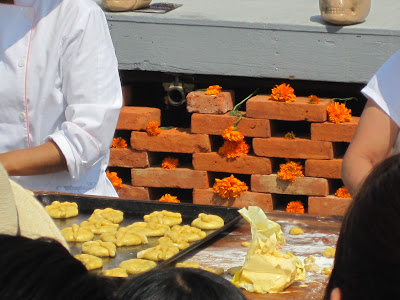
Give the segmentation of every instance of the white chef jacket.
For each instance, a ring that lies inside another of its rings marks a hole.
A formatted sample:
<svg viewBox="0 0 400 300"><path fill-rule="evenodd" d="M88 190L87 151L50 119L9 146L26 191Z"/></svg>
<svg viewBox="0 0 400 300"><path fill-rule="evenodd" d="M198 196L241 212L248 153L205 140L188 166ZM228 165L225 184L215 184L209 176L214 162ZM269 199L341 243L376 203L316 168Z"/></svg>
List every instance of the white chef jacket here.
<svg viewBox="0 0 400 300"><path fill-rule="evenodd" d="M362 93L367 97L375 102L400 128L400 99L398 89L400 74L400 50L394 54L385 62L362 90ZM395 144L393 148L392 155L400 153L400 133L396 139Z"/></svg>
<svg viewBox="0 0 400 300"><path fill-rule="evenodd" d="M37 146L51 139L57 144L67 161L68 171L43 175L12 177L27 189L97 195L118 196L105 173L108 164L110 147L122 103L122 95L115 53L104 14L100 7L92 0L15 0L15 5L0 4L0 153Z"/></svg>

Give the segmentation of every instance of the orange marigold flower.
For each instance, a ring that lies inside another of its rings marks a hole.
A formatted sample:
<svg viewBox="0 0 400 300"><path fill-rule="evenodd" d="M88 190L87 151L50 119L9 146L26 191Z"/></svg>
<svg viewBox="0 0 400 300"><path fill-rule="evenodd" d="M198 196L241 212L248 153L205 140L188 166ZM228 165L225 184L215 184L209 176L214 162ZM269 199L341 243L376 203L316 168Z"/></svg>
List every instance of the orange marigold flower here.
<svg viewBox="0 0 400 300"><path fill-rule="evenodd" d="M335 196L339 197L340 198L351 198L351 196L348 191L346 187L344 187L344 186L340 188L335 192Z"/></svg>
<svg viewBox="0 0 400 300"><path fill-rule="evenodd" d="M308 99L309 100L308 103L311 104L319 104L320 102L319 98L315 95L310 95Z"/></svg>
<svg viewBox="0 0 400 300"><path fill-rule="evenodd" d="M163 160L161 165L163 169L175 169L179 164L179 160L176 158L175 158L168 157Z"/></svg>
<svg viewBox="0 0 400 300"><path fill-rule="evenodd" d="M232 175L228 177L221 179L215 179L215 184L214 182L213 188L214 192L220 196L220 197L228 199L230 198L234 198L238 197L241 193L248 190L247 184L239 180Z"/></svg>
<svg viewBox="0 0 400 300"><path fill-rule="evenodd" d="M106 173L107 177L111 182L115 189L118 189L122 187L122 179L118 177L117 172L109 172L107 169Z"/></svg>
<svg viewBox="0 0 400 300"><path fill-rule="evenodd" d="M222 89L222 87L218 85L212 85L210 86L209 86L205 92L206 95L216 95L220 93Z"/></svg>
<svg viewBox="0 0 400 300"><path fill-rule="evenodd" d="M166 194L162 196L158 201L163 202L169 202L176 203L180 203L180 200L175 196L173 196L169 194Z"/></svg>
<svg viewBox="0 0 400 300"><path fill-rule="evenodd" d="M304 213L304 207L301 201L292 201L288 203L286 208L286 212L293 213Z"/></svg>
<svg viewBox="0 0 400 300"><path fill-rule="evenodd" d="M336 124L351 121L352 116L351 115L351 109L346 108L345 104L336 102L334 102L327 107L327 111L329 115L329 121Z"/></svg>
<svg viewBox="0 0 400 300"><path fill-rule="evenodd" d="M127 147L127 143L126 143L125 139L124 139L120 137L116 137L118 138L113 138L111 146L111 148L125 148Z"/></svg>
<svg viewBox="0 0 400 300"><path fill-rule="evenodd" d="M239 142L243 140L244 140L244 135L238 131L236 130L234 130L234 126L230 126L224 130L222 136L225 140L235 142Z"/></svg>
<svg viewBox="0 0 400 300"><path fill-rule="evenodd" d="M296 137L294 133L293 132L292 130L291 132L287 132L284 137L286 139L295 139Z"/></svg>
<svg viewBox="0 0 400 300"><path fill-rule="evenodd" d="M225 140L223 146L219 148L218 152L219 154L228 158L232 158L239 157L245 155L249 152L250 147L244 140L239 142L234 142Z"/></svg>
<svg viewBox="0 0 400 300"><path fill-rule="evenodd" d="M303 171L303 166L299 163L292 161L290 161L284 164L280 164L280 169L278 173L277 172L277 177L283 180L290 180L288 181L294 182L295 181L297 177L302 177L304 176Z"/></svg>
<svg viewBox="0 0 400 300"><path fill-rule="evenodd" d="M294 89L289 84L284 83L280 85L275 85L275 86L272 90L272 92L269 97L269 99L283 102L287 102L287 103L296 101L295 100L296 96L294 93Z"/></svg>
<svg viewBox="0 0 400 300"><path fill-rule="evenodd" d="M151 121L147 124L146 131L149 135L156 136L160 134L161 132L161 128L160 130L159 125L157 121Z"/></svg>

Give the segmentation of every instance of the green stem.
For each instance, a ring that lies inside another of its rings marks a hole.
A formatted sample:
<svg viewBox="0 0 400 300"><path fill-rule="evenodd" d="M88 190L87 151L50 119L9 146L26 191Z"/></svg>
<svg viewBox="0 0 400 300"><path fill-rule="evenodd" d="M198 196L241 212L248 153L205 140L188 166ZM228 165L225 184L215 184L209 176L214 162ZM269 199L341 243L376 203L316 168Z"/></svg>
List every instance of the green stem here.
<svg viewBox="0 0 400 300"><path fill-rule="evenodd" d="M234 106L234 107L230 113L228 114L232 116L237 116L238 118L238 120L234 123L233 128L234 126L234 130L237 130L237 126L241 119L242 119L242 115L238 110L241 105L256 94L259 90L259 88L256 89L256 90L240 102Z"/></svg>

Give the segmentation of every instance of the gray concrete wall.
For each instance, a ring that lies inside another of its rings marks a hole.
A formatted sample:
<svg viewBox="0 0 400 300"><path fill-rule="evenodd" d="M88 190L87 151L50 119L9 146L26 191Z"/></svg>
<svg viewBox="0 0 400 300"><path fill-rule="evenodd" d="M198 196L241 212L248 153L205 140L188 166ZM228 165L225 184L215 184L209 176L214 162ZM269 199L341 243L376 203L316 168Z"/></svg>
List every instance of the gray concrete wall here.
<svg viewBox="0 0 400 300"><path fill-rule="evenodd" d="M138 12L106 13L121 70L138 70L188 74L223 75L327 81L334 82L365 83L388 58L400 48L400 0L372 0L371 12L364 23L342 27L327 24L321 19L317 0L183 0L171 0L170 3L180 3L184 5L165 14L153 14Z"/></svg>

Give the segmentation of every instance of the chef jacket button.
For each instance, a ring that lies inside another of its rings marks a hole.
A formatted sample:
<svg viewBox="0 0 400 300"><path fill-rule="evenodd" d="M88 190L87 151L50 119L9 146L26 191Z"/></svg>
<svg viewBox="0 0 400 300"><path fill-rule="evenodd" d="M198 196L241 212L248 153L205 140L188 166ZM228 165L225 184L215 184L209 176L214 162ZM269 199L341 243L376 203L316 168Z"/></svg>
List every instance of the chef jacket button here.
<svg viewBox="0 0 400 300"><path fill-rule="evenodd" d="M19 116L22 121L24 121L26 118L26 113L25 112L21 112Z"/></svg>
<svg viewBox="0 0 400 300"><path fill-rule="evenodd" d="M25 65L25 63L23 59L22 59L18 62L18 66L20 67L24 67Z"/></svg>

